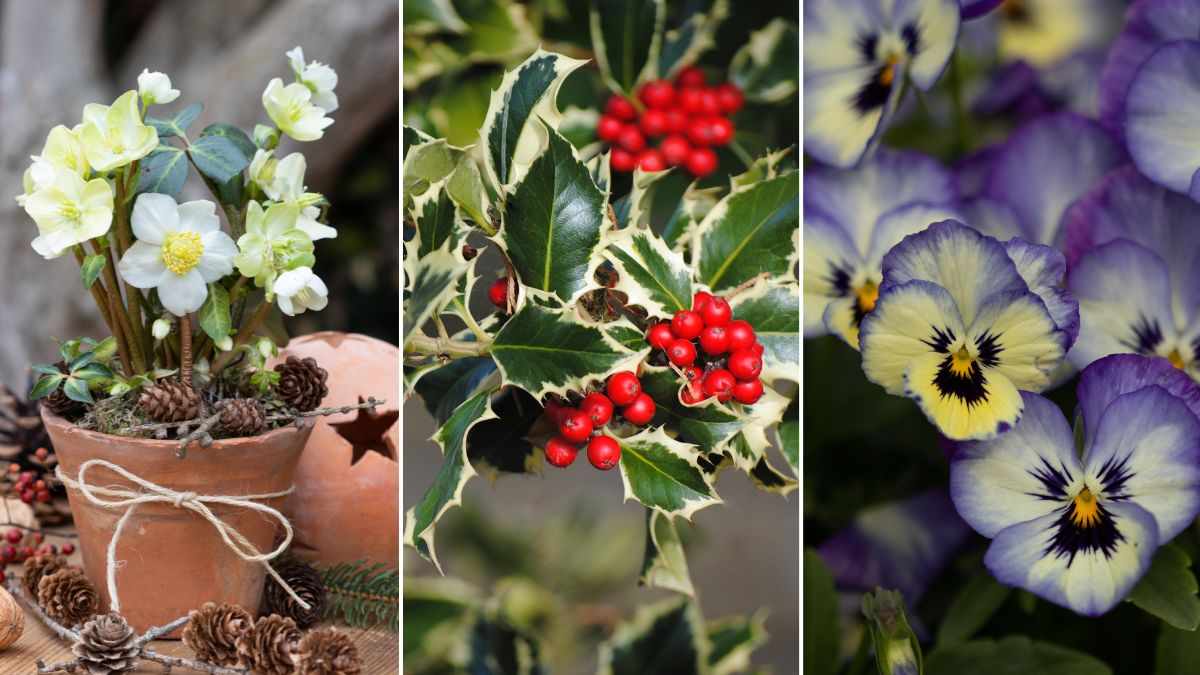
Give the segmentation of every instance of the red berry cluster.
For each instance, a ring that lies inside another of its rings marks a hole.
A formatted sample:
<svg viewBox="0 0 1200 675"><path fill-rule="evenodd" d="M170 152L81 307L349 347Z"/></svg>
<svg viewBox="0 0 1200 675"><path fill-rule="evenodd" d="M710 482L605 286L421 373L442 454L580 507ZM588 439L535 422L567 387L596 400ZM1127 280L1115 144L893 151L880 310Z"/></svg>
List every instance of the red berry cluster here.
<svg viewBox="0 0 1200 675"><path fill-rule="evenodd" d="M588 393L576 408L565 406L553 399L546 400L545 413L558 428L559 434L548 442L545 448L547 462L558 467L567 467L575 461L578 453L578 444L587 442L587 458L596 469L607 470L618 465L621 454L620 444L612 437L599 431L613 419L615 407L620 407L622 417L631 424L643 426L649 423L655 415L656 407L652 398L642 391L641 383L636 374L630 371L621 371L610 376L604 393L597 391Z"/></svg>
<svg viewBox="0 0 1200 675"><path fill-rule="evenodd" d="M638 98L647 108L639 115L634 103L619 95L611 96L597 126L597 137L613 145L610 168L620 172L630 172L639 167L645 171L660 171L672 166L683 166L696 177L703 177L715 171L719 159L711 147L727 145L733 138L735 130L732 121L727 117L741 109L744 99L741 90L733 84L727 83L712 87L707 86L702 70L692 65L680 72L674 83L663 80L649 81L638 90ZM648 146L647 138L663 138L657 148Z"/></svg>
<svg viewBox="0 0 1200 675"><path fill-rule="evenodd" d="M692 310L679 310L669 322L665 321L652 325L647 333L647 340L653 347L664 351L668 360L680 369L688 384L681 394L681 400L687 404L697 403L714 396L723 403L732 399L744 404L754 404L763 395L764 387L759 377L762 369L762 348L751 325L743 320L732 320L732 311L726 299L701 291L694 295Z"/></svg>
<svg viewBox="0 0 1200 675"><path fill-rule="evenodd" d="M20 498L24 503L33 505L34 501L44 503L51 501L50 489L46 481L39 476L39 472L32 470L22 471L19 464L14 463L9 465L5 483L7 483L5 492ZM44 460L49 456L46 448L39 448L34 455L39 459Z"/></svg>
<svg viewBox="0 0 1200 675"><path fill-rule="evenodd" d="M63 544L61 548L57 545L45 543L45 535L41 532L12 528L5 532L3 538L4 543L0 547L0 574L4 565L23 563L26 559L41 555L70 555L75 552L75 546L70 543Z"/></svg>

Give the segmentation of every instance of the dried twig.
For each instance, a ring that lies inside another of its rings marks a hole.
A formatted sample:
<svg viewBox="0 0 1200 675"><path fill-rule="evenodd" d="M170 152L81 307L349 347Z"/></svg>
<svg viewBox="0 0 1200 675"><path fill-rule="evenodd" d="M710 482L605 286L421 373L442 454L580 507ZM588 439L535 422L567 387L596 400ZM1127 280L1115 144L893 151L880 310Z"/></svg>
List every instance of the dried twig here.
<svg viewBox="0 0 1200 675"><path fill-rule="evenodd" d="M387 402L383 399L377 399L372 396L365 401L359 404L335 407L318 408L311 411L304 412L293 415L272 415L266 417L266 421L270 422L287 421L309 417L326 416L336 414L341 414L361 409L372 409Z"/></svg>
<svg viewBox="0 0 1200 675"><path fill-rule="evenodd" d="M9 593L29 607L41 621L51 629L60 638L74 642L79 640L79 634L50 618L35 601L25 596L24 591L17 582L15 577L11 577L6 581L5 586Z"/></svg>
<svg viewBox="0 0 1200 675"><path fill-rule="evenodd" d="M198 427L180 438L179 445L176 456L181 459L185 457L187 448L190 443L194 441L199 441L202 447L208 447L212 442L212 438L209 432L220 420L224 406L217 406L217 411L202 421Z"/></svg>
<svg viewBox="0 0 1200 675"><path fill-rule="evenodd" d="M165 625L151 628L135 640L134 645L140 647L154 640L159 639L166 635L187 624L190 619L190 615L184 615Z"/></svg>
<svg viewBox="0 0 1200 675"><path fill-rule="evenodd" d="M37 672L40 675L48 673L52 673L63 672L72 673L81 667L78 660L51 664L47 665L42 659L36 660Z"/></svg>
<svg viewBox="0 0 1200 675"><path fill-rule="evenodd" d="M168 669L176 667L186 668L215 675L244 675L250 672L248 669L232 668L214 665L206 662L161 654L149 648L143 648L139 655L142 659L159 663L165 665Z"/></svg>

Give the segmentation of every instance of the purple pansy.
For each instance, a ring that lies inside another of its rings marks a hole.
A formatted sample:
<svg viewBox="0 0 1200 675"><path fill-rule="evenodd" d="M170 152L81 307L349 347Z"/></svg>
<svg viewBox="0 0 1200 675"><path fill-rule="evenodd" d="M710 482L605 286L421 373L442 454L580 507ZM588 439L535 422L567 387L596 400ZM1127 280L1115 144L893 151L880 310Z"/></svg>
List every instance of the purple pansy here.
<svg viewBox="0 0 1200 675"><path fill-rule="evenodd" d="M1196 114L1200 107L1200 71L1196 67L1200 59L1200 40L1178 40L1161 45L1138 67L1129 86L1125 102L1124 134L1130 154L1140 171L1152 180L1175 191L1191 195L1193 199L1200 199L1200 123Z"/></svg>

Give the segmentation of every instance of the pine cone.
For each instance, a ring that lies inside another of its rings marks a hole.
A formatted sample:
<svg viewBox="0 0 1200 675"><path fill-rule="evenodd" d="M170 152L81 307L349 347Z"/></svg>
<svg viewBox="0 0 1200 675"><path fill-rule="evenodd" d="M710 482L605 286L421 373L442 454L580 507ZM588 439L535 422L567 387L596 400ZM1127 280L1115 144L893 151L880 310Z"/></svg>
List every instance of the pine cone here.
<svg viewBox="0 0 1200 675"><path fill-rule="evenodd" d="M328 393L326 382L328 375L326 371L317 364L316 360L311 357L300 359L290 355L284 364L277 365L274 370L280 374L280 379L276 387L276 391L280 398L300 412L306 412L317 408Z"/></svg>
<svg viewBox="0 0 1200 675"><path fill-rule="evenodd" d="M252 399L228 399L222 403L220 423L221 428L225 433L235 436L253 436L260 433L266 426L265 415L262 406Z"/></svg>
<svg viewBox="0 0 1200 675"><path fill-rule="evenodd" d="M72 652L79 660L89 675L117 675L132 671L137 665L140 648L135 644L136 634L121 615L115 612L98 615L85 623L79 633L79 639L72 648Z"/></svg>
<svg viewBox="0 0 1200 675"><path fill-rule="evenodd" d="M362 662L356 646L348 635L332 628L324 628L311 631L303 639L300 644L296 671L297 675L358 675L362 669Z"/></svg>
<svg viewBox="0 0 1200 675"><path fill-rule="evenodd" d="M200 415L201 398L195 389L177 380L162 380L146 388L138 400L138 407L146 416L158 422L176 422L194 419Z"/></svg>
<svg viewBox="0 0 1200 675"><path fill-rule="evenodd" d="M61 385L50 394L41 399L44 405L56 414L65 418L71 418L83 411L83 405L79 402L73 400L67 397ZM55 365L63 375L70 373L64 361L59 361Z"/></svg>
<svg viewBox="0 0 1200 675"><path fill-rule="evenodd" d="M190 612L188 623L182 632L182 639L193 651L198 659L220 666L236 666L239 661L237 642L252 630L253 619L248 612L238 606L226 604L218 605L210 602Z"/></svg>
<svg viewBox="0 0 1200 675"><path fill-rule="evenodd" d="M237 650L244 664L254 672L264 675L289 675L295 671L296 655L303 635L293 619L275 615L259 618L251 630L238 641Z"/></svg>
<svg viewBox="0 0 1200 675"><path fill-rule="evenodd" d="M29 558L24 561L23 586L28 598L33 602L38 602L40 582L42 578L67 567L67 558L60 556L41 555Z"/></svg>
<svg viewBox="0 0 1200 675"><path fill-rule="evenodd" d="M39 584L38 602L47 615L69 628L77 626L96 614L99 608L99 599L95 588L79 568L67 567L48 575L43 576Z"/></svg>
<svg viewBox="0 0 1200 675"><path fill-rule="evenodd" d="M294 619L300 629L306 629L318 622L322 616L326 597L326 589L320 574L315 568L300 559L289 556L274 565L277 572L299 596L310 605L310 609L305 610L272 578L266 579L260 616L275 614Z"/></svg>

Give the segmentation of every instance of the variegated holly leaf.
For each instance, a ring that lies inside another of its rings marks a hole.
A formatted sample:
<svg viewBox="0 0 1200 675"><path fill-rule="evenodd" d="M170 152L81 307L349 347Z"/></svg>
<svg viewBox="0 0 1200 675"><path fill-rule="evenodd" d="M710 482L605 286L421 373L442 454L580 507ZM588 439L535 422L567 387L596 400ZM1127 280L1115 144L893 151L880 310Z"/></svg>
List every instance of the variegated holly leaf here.
<svg viewBox="0 0 1200 675"><path fill-rule="evenodd" d="M440 249L445 248L452 250L461 246L461 242L468 231L446 187L447 182L443 180L430 186L424 193L414 198L412 206L412 211L416 229L417 252L418 258L423 258Z"/></svg>
<svg viewBox="0 0 1200 675"><path fill-rule="evenodd" d="M415 391L422 399L428 412L440 424L444 424L458 407L469 398L486 388L493 389L498 385L497 370L494 362L489 356L457 358L443 365L439 363L435 367L421 375L414 383Z"/></svg>
<svg viewBox="0 0 1200 675"><path fill-rule="evenodd" d="M798 482L784 474L773 466L766 455L763 455L749 473L752 480L757 487L766 492L786 496L798 488Z"/></svg>
<svg viewBox="0 0 1200 675"><path fill-rule="evenodd" d="M607 202L611 187L611 169L610 165L611 153L604 152L598 153L590 160L586 164L593 181L600 190L605 193ZM582 148L580 152L586 154Z"/></svg>
<svg viewBox="0 0 1200 675"><path fill-rule="evenodd" d="M774 151L770 151L753 161L749 167L743 172L730 178L731 189L735 191L752 185L758 182L774 178L781 173L786 160L792 155L792 147Z"/></svg>
<svg viewBox="0 0 1200 675"><path fill-rule="evenodd" d="M491 353L501 371L504 383L520 387L540 401L548 393L566 394L569 390L581 390L585 381L605 379L614 372L633 368L649 349L630 351L597 326L584 323L572 309L557 304L552 298L527 289L524 304L505 324L492 342Z"/></svg>
<svg viewBox="0 0 1200 675"><path fill-rule="evenodd" d="M468 29L459 35L447 38L446 42L449 48L469 63L496 63L522 57L532 52L539 45L535 30L528 20L523 6L510 0L454 0L455 8L466 24Z"/></svg>
<svg viewBox="0 0 1200 675"><path fill-rule="evenodd" d="M691 15L681 26L666 30L659 56L658 71L659 77L670 80L683 68L696 62L703 53L715 46L716 31L729 13L729 0L715 0L707 12L698 12Z"/></svg>
<svg viewBox="0 0 1200 675"><path fill-rule="evenodd" d="M410 0L404 3L403 21L405 33L424 34L443 32L461 33L467 30L467 25L457 13L451 0Z"/></svg>
<svg viewBox="0 0 1200 675"><path fill-rule="evenodd" d="M697 460L699 451L695 446L681 442L668 436L661 427L653 427L642 431L635 435L620 440L621 452L620 468L625 491L625 500L633 499L650 508L672 517L679 515L688 520L697 510L722 502L713 487L709 476L701 470Z"/></svg>
<svg viewBox="0 0 1200 675"><path fill-rule="evenodd" d="M664 178L673 173L670 169L654 172L647 172L639 168L634 171L632 187L628 199L627 217L621 220L622 227L634 227L650 224L651 203L656 191L656 185Z"/></svg>
<svg viewBox="0 0 1200 675"><path fill-rule="evenodd" d="M463 65L463 56L435 37L425 37L406 34L403 41L402 76L403 89L407 92L416 90L424 83Z"/></svg>
<svg viewBox="0 0 1200 675"><path fill-rule="evenodd" d="M698 182L693 182L684 191L662 231L662 238L672 250L683 252L689 247L695 229L721 199L722 188L718 186L706 188L698 188Z"/></svg>
<svg viewBox="0 0 1200 675"><path fill-rule="evenodd" d="M444 457L442 466L433 482L415 506L406 513L404 539L405 543L412 546L427 560L431 562L441 571L434 547L434 529L437 522L449 509L461 503L462 492L468 480L476 474L468 460L466 442L467 437L473 427L483 421L496 417L488 403L493 390L487 390L477 394L458 407L432 437L441 449Z"/></svg>
<svg viewBox="0 0 1200 675"><path fill-rule="evenodd" d="M763 273L773 276L790 276L799 234L799 172L790 172L730 193L711 210L696 229L692 239L692 260L697 269L699 280L717 292L734 287Z"/></svg>
<svg viewBox="0 0 1200 675"><path fill-rule="evenodd" d="M610 639L600 645L598 675L646 675L652 673L669 673L673 675L708 675L708 658L712 651L701 614L691 599L685 597L638 608L632 621L620 623Z"/></svg>
<svg viewBox="0 0 1200 675"><path fill-rule="evenodd" d="M639 585L670 590L694 597L694 589L689 573L685 554L676 525L673 519L656 510L647 509L647 536L643 563L639 579Z"/></svg>
<svg viewBox="0 0 1200 675"><path fill-rule="evenodd" d="M767 103L778 103L793 97L798 90L799 66L799 31L796 25L778 17L762 29L751 34L749 42L736 53L730 64L729 79L742 90L748 100Z"/></svg>
<svg viewBox="0 0 1200 675"><path fill-rule="evenodd" d="M556 102L558 91L566 77L585 62L540 49L514 70L506 72L498 88L491 92L489 105L479 134L485 153L485 165L489 179L498 190L510 186L522 178L532 162L545 152L548 141L547 128L556 129L561 118Z"/></svg>
<svg viewBox="0 0 1200 675"><path fill-rule="evenodd" d="M419 330L431 316L442 311L455 295L457 282L471 267L462 257L460 248L450 248L448 240L443 247L424 256L418 256L419 239L405 243L406 257L404 265L406 297L404 303L404 340Z"/></svg>
<svg viewBox="0 0 1200 675"><path fill-rule="evenodd" d="M490 200L477 164L472 156L473 147L461 157L447 183L447 192L464 215L489 234L495 231L488 217Z"/></svg>
<svg viewBox="0 0 1200 675"><path fill-rule="evenodd" d="M403 586L403 613L404 657L406 666L413 672L425 672L424 667L444 662L450 652L462 643L475 619L479 606L480 591L464 581L448 577L413 576L405 579Z"/></svg>
<svg viewBox="0 0 1200 675"><path fill-rule="evenodd" d="M500 231L494 238L505 251L523 287L551 292L570 304L591 285L596 268L600 263L601 238L605 231L605 195L593 182L587 166L579 160L570 144L553 129L547 129L549 141L546 151L531 164L527 174L512 192L506 202Z"/></svg>
<svg viewBox="0 0 1200 675"><path fill-rule="evenodd" d="M411 148L404 161L403 193L406 205L412 203L414 198L426 193L430 186L444 180L455 170L464 153L464 149L449 145L444 139L436 139Z"/></svg>
<svg viewBox="0 0 1200 675"><path fill-rule="evenodd" d="M656 413L653 424L661 424L678 431L680 440L694 444L706 453L723 451L727 442L746 425L747 421L735 413L728 407L711 398L694 405L683 404L679 399L681 384L678 376L672 369L646 367L641 378L643 389L656 402Z"/></svg>
<svg viewBox="0 0 1200 675"><path fill-rule="evenodd" d="M623 317L615 321L604 324L604 330L608 335L631 351L638 351L644 349L647 345L645 334L626 318Z"/></svg>
<svg viewBox="0 0 1200 675"><path fill-rule="evenodd" d="M543 453L526 437L542 414L543 408L535 399L519 389L507 389L491 403L497 418L484 421L473 429L468 438L468 457L475 469L492 481L502 474L528 474L540 472Z"/></svg>
<svg viewBox="0 0 1200 675"><path fill-rule="evenodd" d="M404 124L402 132L402 157L407 158L409 150L425 143L435 140L433 137L417 128Z"/></svg>
<svg viewBox="0 0 1200 675"><path fill-rule="evenodd" d="M799 475L799 449L800 439L799 396L794 396L784 414L782 422L776 428L782 454L789 464L794 475Z"/></svg>
<svg viewBox="0 0 1200 675"><path fill-rule="evenodd" d="M711 675L727 675L744 672L751 667L750 657L754 650L766 643L768 636L765 628L766 610L762 609L749 616L734 616L708 622L706 629L711 646L708 662L711 668Z"/></svg>
<svg viewBox="0 0 1200 675"><path fill-rule="evenodd" d="M760 279L750 287L733 297L731 303L734 318L746 320L753 326L759 342L763 347L763 371L761 377L768 381L784 379L800 383L800 361L801 335L799 331L801 299L799 284L777 279Z"/></svg>
<svg viewBox="0 0 1200 675"><path fill-rule="evenodd" d="M604 254L618 272L618 281L615 289L628 295L628 304L642 306L653 316L671 316L677 311L691 308L693 295L697 289L692 278L692 270L678 253L671 251L662 239L646 228L628 228L617 231L610 236Z"/></svg>
<svg viewBox="0 0 1200 675"><path fill-rule="evenodd" d="M665 14L665 0L592 0L589 14L592 45L602 74L609 88L632 96L638 83L656 78Z"/></svg>

